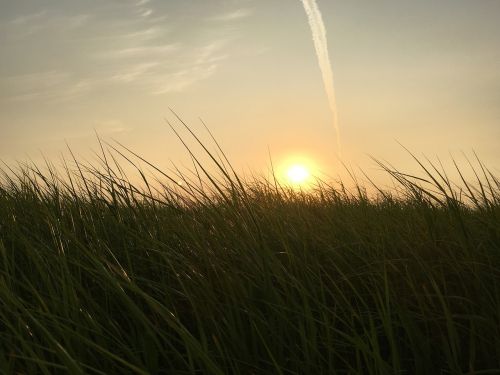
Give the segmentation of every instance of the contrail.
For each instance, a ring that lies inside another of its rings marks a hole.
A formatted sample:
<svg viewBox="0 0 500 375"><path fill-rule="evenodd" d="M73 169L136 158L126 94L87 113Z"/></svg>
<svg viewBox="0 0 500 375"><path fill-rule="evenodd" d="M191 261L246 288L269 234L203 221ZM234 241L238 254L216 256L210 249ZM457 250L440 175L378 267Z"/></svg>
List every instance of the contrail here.
<svg viewBox="0 0 500 375"><path fill-rule="evenodd" d="M301 0L308 18L316 51L325 89L333 119L333 123L336 133L337 139L338 155L341 156L341 146L340 131L338 121L338 117L332 69L328 51L328 46L325 26L318 6L316 0Z"/></svg>

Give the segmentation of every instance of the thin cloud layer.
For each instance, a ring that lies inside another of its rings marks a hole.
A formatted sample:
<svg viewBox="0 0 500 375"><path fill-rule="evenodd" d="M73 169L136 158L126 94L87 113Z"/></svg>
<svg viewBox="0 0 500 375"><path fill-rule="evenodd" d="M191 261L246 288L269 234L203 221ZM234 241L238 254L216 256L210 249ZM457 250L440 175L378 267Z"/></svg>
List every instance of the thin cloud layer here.
<svg viewBox="0 0 500 375"><path fill-rule="evenodd" d="M254 12L250 9L246 8L243 8L232 11L223 13L209 18L209 21L220 21L225 22L243 19L248 17L252 15L253 13Z"/></svg>
<svg viewBox="0 0 500 375"><path fill-rule="evenodd" d="M134 85L140 88L141 92L156 95L182 91L215 74L220 64L230 54L223 49L229 46L230 38L217 36L218 23L207 25L205 30L199 29L198 33L185 33L186 23L200 21L195 15L187 14L188 20L170 16L174 12L181 13L179 6L145 0L131 2L117 3L109 1L92 2L87 6L79 5L74 8L46 6L43 10L25 14L14 14L3 31L5 41L13 47L17 42L26 45L26 50L14 50L12 59L25 60L32 55L37 55L38 64L26 64L22 66L8 66L0 71L0 85L4 99L11 101L47 100L51 101L70 100L113 85ZM237 9L230 12L223 12L213 20L224 21L237 20L248 16L252 13L247 9ZM50 41L49 50L45 54L37 41L42 38Z"/></svg>

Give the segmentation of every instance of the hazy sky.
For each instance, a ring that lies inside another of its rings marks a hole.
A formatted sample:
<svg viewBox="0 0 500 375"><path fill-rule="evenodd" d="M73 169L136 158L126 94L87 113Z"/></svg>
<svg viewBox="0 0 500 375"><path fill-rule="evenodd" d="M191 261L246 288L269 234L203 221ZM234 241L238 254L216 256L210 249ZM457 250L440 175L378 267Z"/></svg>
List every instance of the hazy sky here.
<svg viewBox="0 0 500 375"><path fill-rule="evenodd" d="M96 146L93 134L95 128L104 138L116 138L157 163L182 160L181 147L165 124L164 118L172 119L168 107L172 108L199 130L198 116L208 124L236 165L258 171L266 167L269 148L277 164L298 155L312 160L328 173L335 173L336 139L306 16L300 0L0 0L0 158L4 160L24 159L28 155L36 160L39 150L50 157L63 150L65 139L81 153ZM487 163L498 168L500 159L500 0L317 0L328 32L330 56L333 67L344 158L349 162L363 165L369 154L390 160L396 164L405 157L395 139L419 153L446 157L449 152L476 150Z"/></svg>

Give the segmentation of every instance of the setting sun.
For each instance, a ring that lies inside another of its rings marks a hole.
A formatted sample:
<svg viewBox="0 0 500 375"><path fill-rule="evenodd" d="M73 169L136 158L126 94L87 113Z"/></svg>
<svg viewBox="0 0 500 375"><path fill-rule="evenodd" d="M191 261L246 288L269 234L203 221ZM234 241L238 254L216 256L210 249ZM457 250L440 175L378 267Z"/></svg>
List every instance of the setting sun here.
<svg viewBox="0 0 500 375"><path fill-rule="evenodd" d="M310 172L309 171L305 166L297 164L290 167L287 172L287 176L289 181L294 184L302 184L306 182L310 176Z"/></svg>
<svg viewBox="0 0 500 375"><path fill-rule="evenodd" d="M445 373L500 374L500 0L357 0L170 0L0 0L0 318L0 374L98 373L107 375L176 373L225 374Z"/></svg>

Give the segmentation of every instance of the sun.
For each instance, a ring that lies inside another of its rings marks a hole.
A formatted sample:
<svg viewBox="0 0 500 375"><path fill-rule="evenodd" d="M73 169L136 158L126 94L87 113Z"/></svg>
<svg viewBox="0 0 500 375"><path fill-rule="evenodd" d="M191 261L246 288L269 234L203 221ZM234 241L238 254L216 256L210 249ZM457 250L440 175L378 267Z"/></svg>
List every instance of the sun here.
<svg viewBox="0 0 500 375"><path fill-rule="evenodd" d="M304 166L305 165L296 164L291 166L290 166L287 171L287 176L290 183L298 185L303 184L309 179L310 175L309 169Z"/></svg>

